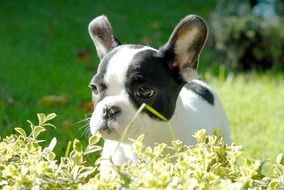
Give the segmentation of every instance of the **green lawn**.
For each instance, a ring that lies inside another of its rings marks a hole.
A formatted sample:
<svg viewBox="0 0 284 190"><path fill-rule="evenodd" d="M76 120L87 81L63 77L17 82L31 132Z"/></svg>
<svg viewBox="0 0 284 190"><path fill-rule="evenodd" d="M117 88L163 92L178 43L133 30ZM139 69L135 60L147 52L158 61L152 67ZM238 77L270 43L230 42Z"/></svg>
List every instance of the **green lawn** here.
<svg viewBox="0 0 284 190"><path fill-rule="evenodd" d="M194 13L203 16L207 21L216 4L215 0L175 1L128 1L124 0L115 2L110 0L93 1L89 0L83 1L76 0L68 1L40 1L32 0L26 1L2 1L0 8L0 35L1 39L0 46L0 125L1 137L11 133L14 127L25 125L27 119L36 120L36 113L49 113L54 112L58 114L55 124L58 129L50 129L43 138L49 140L55 135L58 139L59 143L56 150L59 154L64 154L67 142L75 138L87 139L83 132L87 122L78 122L89 117L88 104L91 98L88 83L91 77L95 73L98 60L96 56L95 49L87 33L87 25L96 15L107 14L112 23L115 32L120 40L127 43L146 43L158 47L166 41L176 23L185 15ZM225 78L219 70L220 62L216 59L217 55L207 47L202 56L199 70L201 75L213 86L220 95L231 121L233 138L236 143L243 145L248 155L259 158L273 158L277 152L283 151L283 141L281 137L284 132L283 124L284 120L283 105L284 90L283 86L284 74L237 74L230 82L226 82ZM45 96L59 96L59 100L55 101ZM57 103L56 105L46 105Z"/></svg>
<svg viewBox="0 0 284 190"><path fill-rule="evenodd" d="M264 160L269 158L274 159L279 152L284 152L284 141L283 137L284 131L284 98L284 88L283 84L284 80L284 74L269 73L263 74L258 74L253 73L249 74L238 74L234 76L227 77L226 81L213 78L207 75L209 82L220 95L229 118L232 130L232 137L235 143L243 146L246 154L250 157Z"/></svg>

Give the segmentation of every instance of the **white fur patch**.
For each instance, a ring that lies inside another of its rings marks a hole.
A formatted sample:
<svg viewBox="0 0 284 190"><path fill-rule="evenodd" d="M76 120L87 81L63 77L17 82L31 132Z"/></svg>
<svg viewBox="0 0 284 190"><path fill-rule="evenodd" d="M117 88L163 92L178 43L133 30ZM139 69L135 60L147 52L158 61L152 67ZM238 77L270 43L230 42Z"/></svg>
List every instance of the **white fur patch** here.
<svg viewBox="0 0 284 190"><path fill-rule="evenodd" d="M125 47L123 47L111 58L109 62L107 67L106 72L104 79L105 83L108 87L107 94L109 95L113 95L121 93L121 91L125 89L124 84L125 86L126 78L126 74L132 59L133 59L134 55L143 50L145 49L132 49Z"/></svg>
<svg viewBox="0 0 284 190"><path fill-rule="evenodd" d="M190 82L197 77L197 73L196 70L190 67L187 67L183 68L180 72L180 74L182 77L186 82Z"/></svg>

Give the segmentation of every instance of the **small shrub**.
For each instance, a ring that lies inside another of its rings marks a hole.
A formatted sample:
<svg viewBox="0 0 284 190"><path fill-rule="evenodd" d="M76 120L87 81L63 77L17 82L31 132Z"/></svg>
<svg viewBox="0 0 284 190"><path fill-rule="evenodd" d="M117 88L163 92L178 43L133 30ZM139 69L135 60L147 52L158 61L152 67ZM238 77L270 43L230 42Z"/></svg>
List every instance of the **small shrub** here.
<svg viewBox="0 0 284 190"><path fill-rule="evenodd" d="M229 67L241 70L268 70L266 69L284 70L284 21L283 16L279 16L283 10L283 1L277 1L275 4L277 9L277 15L267 18L262 17L252 13L252 11L248 1L240 0L242 1L221 1L217 9L212 15L211 23L213 32L214 42L215 48L223 54L225 58L225 60Z"/></svg>
<svg viewBox="0 0 284 190"><path fill-rule="evenodd" d="M100 136L94 136L89 139L89 144L84 151L79 141L75 139L73 142L73 149L67 157L63 157L59 160L61 161L55 160L56 154L52 151L56 144L56 137L51 141L49 146L44 148L39 145L43 141L37 139L39 134L46 130L46 127L53 126L52 123L47 123L57 115L51 114L46 116L43 114L38 114L39 123L36 125L29 121L31 129L31 132L28 136L22 128L14 128L18 134L13 134L1 140L0 145L0 188L8 190L23 189L31 189L35 190L50 189L77 189L79 184L88 182L89 178L94 175L97 167L91 166L86 166L84 159L85 155L99 150L102 148L96 145L100 138Z"/></svg>
<svg viewBox="0 0 284 190"><path fill-rule="evenodd" d="M0 189L7 189L87 189L190 189L280 189L284 189L284 162L283 155L279 154L273 167L273 176L265 176L261 170L263 165L260 161L243 158L241 146L233 145L227 146L220 135L216 133L211 136L207 136L205 130L198 131L194 136L197 142L196 145L188 147L178 140L173 141L171 145L161 144L156 144L153 148L143 146L143 135L134 141L133 147L139 158L138 163L132 163L128 162L120 166L116 166L107 179L101 180L97 168L96 164L86 163L85 159L85 155L100 151L101 147L97 145L101 137L97 135L90 137L88 146L84 149L79 141L75 139L73 142L72 151L59 160L55 160L55 155L52 150L56 144L55 137L51 142L49 146L44 148L40 146L41 140L37 139L41 132L45 131L47 126L54 126L48 122L55 117L55 114L46 115L38 114L39 124L35 125L29 121L32 131L28 136L22 128L15 128L18 134L13 134L1 140L0 145Z"/></svg>

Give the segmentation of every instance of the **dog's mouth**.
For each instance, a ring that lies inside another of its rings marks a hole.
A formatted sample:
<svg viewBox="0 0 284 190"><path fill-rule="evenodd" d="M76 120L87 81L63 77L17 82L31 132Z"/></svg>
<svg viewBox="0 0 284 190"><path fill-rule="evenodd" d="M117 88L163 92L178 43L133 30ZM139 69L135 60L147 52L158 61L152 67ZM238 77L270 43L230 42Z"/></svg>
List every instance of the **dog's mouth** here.
<svg viewBox="0 0 284 190"><path fill-rule="evenodd" d="M109 135L110 135L114 132L116 131L111 127L111 126L108 120L105 120L103 126L101 126L98 130L98 131L102 132L100 133L105 132Z"/></svg>
<svg viewBox="0 0 284 190"><path fill-rule="evenodd" d="M104 120L101 126L97 127L96 132L95 130L94 134L99 133L106 139L110 139L115 140L119 139L121 135L116 130L112 125L112 122L109 120Z"/></svg>

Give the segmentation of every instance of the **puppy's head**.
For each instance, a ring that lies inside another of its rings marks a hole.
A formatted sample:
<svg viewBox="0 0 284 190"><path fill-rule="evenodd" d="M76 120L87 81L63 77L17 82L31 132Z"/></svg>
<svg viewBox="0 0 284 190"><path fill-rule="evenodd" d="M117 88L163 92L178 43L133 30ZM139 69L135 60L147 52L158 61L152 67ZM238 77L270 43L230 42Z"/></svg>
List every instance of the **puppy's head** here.
<svg viewBox="0 0 284 190"><path fill-rule="evenodd" d="M94 19L89 25L89 33L96 47L100 62L97 72L90 82L95 109L92 115L90 123L91 133L94 134L99 131L107 139L118 140L123 132L128 123L143 102L151 106L168 119L172 117L175 111L176 103L177 98L181 89L185 83L191 81L195 76L199 55L203 47L207 37L207 27L204 21L199 17L194 15L190 15L181 20L175 28L170 37L167 43L158 50L147 46L139 45L123 45L114 37L111 25L106 16L100 16ZM164 123L148 111L144 111L136 119L128 132L127 137L135 138L143 133L146 134L150 128Z"/></svg>

